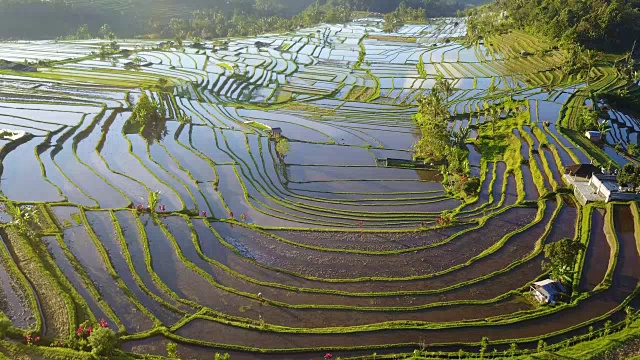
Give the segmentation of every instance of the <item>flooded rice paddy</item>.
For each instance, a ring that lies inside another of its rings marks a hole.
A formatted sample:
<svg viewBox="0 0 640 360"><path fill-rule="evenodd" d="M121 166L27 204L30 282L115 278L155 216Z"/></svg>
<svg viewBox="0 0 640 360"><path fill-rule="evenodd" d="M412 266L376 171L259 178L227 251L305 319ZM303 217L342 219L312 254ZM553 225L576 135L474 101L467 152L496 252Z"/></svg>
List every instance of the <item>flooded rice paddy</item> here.
<svg viewBox="0 0 640 360"><path fill-rule="evenodd" d="M405 25L396 33L382 35L375 24L364 21L299 30L292 34L266 35L257 39L231 39L225 48L167 48L150 41L127 42L123 47L140 52L103 61L86 58L101 42L39 42L32 47L12 43L0 44L3 59L24 61L78 59L40 69L36 76L0 73L0 130L24 133L19 139L0 138L0 231L4 244L0 249L0 308L15 329L44 335L74 331L81 321L105 319L120 336L121 350L135 354L166 355L166 343L176 341L181 359L206 359L216 352L229 352L234 359L264 358L293 359L321 358L326 352L342 357L412 351L423 346L436 351L478 350L483 337L490 337L490 350L514 343L524 349L535 347L534 339L545 339L550 346L622 318L622 303L637 303L640 234L637 204L577 206L570 196L554 193L565 186L562 176L567 165L591 162L589 154L564 133L561 115L583 83L549 89L548 78L556 79L561 53L522 59L515 47L545 44L518 33L491 48L461 43L467 27L462 19L437 19L423 25ZM471 175L480 177L479 195L470 199L453 198L444 187L438 167L395 166L413 162L412 147L421 134L413 119L419 98L432 89L437 75L454 81L454 91L448 100L451 129L472 128L466 144ZM568 303L542 307L528 294L531 283L549 276L541 267L544 246L568 237L585 243ZM506 156L496 157L474 138L490 129L485 107L503 104L509 97L521 110L501 109L501 121L521 121L507 132L514 144ZM637 143L638 119L618 111L611 111L609 145ZM164 109L164 120L138 128L132 125L132 108L143 92ZM38 232L30 243L11 214L32 204L37 210ZM34 278L36 269L60 278L45 290ZM603 149L619 165L634 160L607 146ZM147 66L125 71L124 64L139 55ZM67 304L73 315L61 316L50 304ZM159 78L167 78L172 86L160 92L155 85ZM438 225L443 215L455 218L450 226Z"/></svg>

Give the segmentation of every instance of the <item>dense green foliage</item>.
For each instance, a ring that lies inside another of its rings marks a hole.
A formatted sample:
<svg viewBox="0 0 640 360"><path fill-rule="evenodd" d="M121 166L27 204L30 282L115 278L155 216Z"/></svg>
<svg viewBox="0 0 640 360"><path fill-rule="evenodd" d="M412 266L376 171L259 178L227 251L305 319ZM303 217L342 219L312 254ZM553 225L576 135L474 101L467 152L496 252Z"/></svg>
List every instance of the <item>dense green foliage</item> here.
<svg viewBox="0 0 640 360"><path fill-rule="evenodd" d="M576 260L580 252L585 249L584 245L578 241L571 239L565 238L556 242L545 245L544 252L546 260L542 264L542 268L551 272L551 277L562 282L566 283L571 281L571 274Z"/></svg>
<svg viewBox="0 0 640 360"><path fill-rule="evenodd" d="M640 165L636 166L635 167L632 163L628 163L622 168L618 174L617 179L620 184L625 185L629 185L634 191L640 184Z"/></svg>
<svg viewBox="0 0 640 360"><path fill-rule="evenodd" d="M14 38L27 39L68 37L84 39L98 36L106 39L109 34L125 37L139 36L145 34L156 36L176 36L208 38L257 34L274 31L289 31L301 26L310 26L320 22L335 23L344 22L350 19L352 11L362 11L384 13L392 12L405 2L398 0L389 1L373 0L332 0L324 1L302 0L238 0L224 1L190 0L186 1L164 0L156 1L140 0L132 1L125 5L117 2L76 0L67 1L61 0L0 0L0 38ZM404 8L420 8L419 13L424 14L423 8L430 17L455 15L457 11L487 0L409 0ZM104 24L108 24L108 32L104 28Z"/></svg>
<svg viewBox="0 0 640 360"><path fill-rule="evenodd" d="M507 17L500 16L500 21L492 20L494 26L523 29L565 43L576 43L589 48L597 48L617 52L630 50L640 31L640 0L615 0L611 1L589 0L537 0L531 1L509 0L498 0L491 7L491 11L496 15L506 11Z"/></svg>
<svg viewBox="0 0 640 360"><path fill-rule="evenodd" d="M425 20L425 10L420 8L411 8L406 6L405 3L401 3L399 7L395 10L385 15L384 19L385 21L383 30L386 32L392 32L396 31L406 23L414 22L420 22Z"/></svg>

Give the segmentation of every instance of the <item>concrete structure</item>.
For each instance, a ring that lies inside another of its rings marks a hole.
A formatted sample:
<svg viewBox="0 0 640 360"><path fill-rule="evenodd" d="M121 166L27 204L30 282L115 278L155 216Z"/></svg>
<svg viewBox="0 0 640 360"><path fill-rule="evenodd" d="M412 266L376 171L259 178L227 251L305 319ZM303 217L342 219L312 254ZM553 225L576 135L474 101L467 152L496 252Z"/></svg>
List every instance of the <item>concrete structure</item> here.
<svg viewBox="0 0 640 360"><path fill-rule="evenodd" d="M602 174L602 170L592 164L575 164L566 167L563 177L564 182L573 188L575 197L580 204L584 205L590 202L605 201L602 197L590 187L589 183L591 177L597 174Z"/></svg>
<svg viewBox="0 0 640 360"><path fill-rule="evenodd" d="M585 132L585 137L586 137L593 142L600 142L602 138L602 136L600 132L598 131L589 131Z"/></svg>
<svg viewBox="0 0 640 360"><path fill-rule="evenodd" d="M568 166L567 173L563 175L563 180L573 188L575 196L579 203L584 205L590 202L596 202L601 201L605 202L616 201L640 201L640 194L631 191L628 188L619 186L616 176L593 172L591 176L585 177L571 174Z"/></svg>
<svg viewBox="0 0 640 360"><path fill-rule="evenodd" d="M640 194L632 191L628 187L623 187L618 184L617 177L613 175L595 175L590 179L589 184L590 188L594 190L600 197L604 198L604 202L617 201L633 201L640 200Z"/></svg>
<svg viewBox="0 0 640 360"><path fill-rule="evenodd" d="M549 279L533 283L530 288L531 290L531 294L542 304L555 304L559 299L562 295L566 294L566 290L563 285L559 282Z"/></svg>

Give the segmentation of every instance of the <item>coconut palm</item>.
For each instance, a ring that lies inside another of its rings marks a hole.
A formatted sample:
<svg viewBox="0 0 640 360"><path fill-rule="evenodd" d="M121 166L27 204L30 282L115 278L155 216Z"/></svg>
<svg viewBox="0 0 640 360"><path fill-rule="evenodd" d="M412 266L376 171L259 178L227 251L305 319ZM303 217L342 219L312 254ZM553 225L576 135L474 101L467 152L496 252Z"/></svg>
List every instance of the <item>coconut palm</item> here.
<svg viewBox="0 0 640 360"><path fill-rule="evenodd" d="M603 137L608 131L612 130L611 129L611 126L607 120L603 120L597 124L597 131L599 131Z"/></svg>
<svg viewBox="0 0 640 360"><path fill-rule="evenodd" d="M454 89L452 82L449 81L443 78L438 80L436 85L439 89L439 90L445 95L447 102L453 93Z"/></svg>
<svg viewBox="0 0 640 360"><path fill-rule="evenodd" d="M586 84L588 88L590 84L591 72L595 66L598 60L599 56L598 52L594 50L589 49L582 52L580 58L581 64L582 62L583 70L586 72L587 82Z"/></svg>
<svg viewBox="0 0 640 360"><path fill-rule="evenodd" d="M494 134L495 130L495 124L498 119L499 119L501 112L501 110L496 107L493 107L485 111L485 117L491 124L492 130L492 134Z"/></svg>
<svg viewBox="0 0 640 360"><path fill-rule="evenodd" d="M464 148L466 144L466 141L470 134L470 130L469 127L463 127L456 131L452 131L451 136L453 145L462 148Z"/></svg>

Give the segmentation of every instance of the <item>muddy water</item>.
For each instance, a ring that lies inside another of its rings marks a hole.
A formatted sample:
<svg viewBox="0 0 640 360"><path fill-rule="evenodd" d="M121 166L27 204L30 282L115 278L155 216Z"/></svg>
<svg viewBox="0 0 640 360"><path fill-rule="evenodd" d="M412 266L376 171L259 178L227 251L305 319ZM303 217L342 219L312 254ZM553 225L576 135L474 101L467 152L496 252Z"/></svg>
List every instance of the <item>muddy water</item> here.
<svg viewBox="0 0 640 360"><path fill-rule="evenodd" d="M278 323L284 321L295 326L315 327L320 326L339 326L365 324L397 320L412 320L416 321L425 320L435 322L455 321L455 319L472 319L480 313L487 317L529 309L528 305L515 298L510 298L487 305L478 305L468 304L413 311L387 311L383 308L376 312L367 311L366 316L357 316L361 311L354 311L323 309L287 309L287 314L295 315L296 320L292 323L284 317L279 318ZM327 304L340 304L362 306L367 306L363 300L357 305L352 303L361 299L340 296L312 294L281 290L276 293L263 286L258 286L245 281L239 281L220 269L200 258L196 252L187 230L174 230L176 239L185 256L197 266L207 272L219 283L250 294L266 291L263 294L264 298L288 303L292 302L303 304L318 304L317 297L331 299L334 301ZM264 313L269 313L269 307L265 304L263 308ZM176 222L177 218L168 218L166 222ZM181 227L185 225L180 222L174 225Z"/></svg>
<svg viewBox="0 0 640 360"><path fill-rule="evenodd" d="M525 200L538 200L539 196L538 190L534 183L530 167L527 165L521 165L520 168L523 178L524 187L525 195Z"/></svg>
<svg viewBox="0 0 640 360"><path fill-rule="evenodd" d="M212 341L265 348L290 348L323 347L329 348L338 346L379 345L394 343L417 343L424 340L428 344L449 342L454 339L459 342L477 342L489 332L494 340L531 337L562 330L609 312L628 296L632 294L637 284L640 276L637 272L640 262L635 239L629 225L623 225L619 219L615 224L616 231L620 231L620 257L616 267L611 288L596 294L572 307L555 314L551 314L509 325L497 325L477 327L471 326L457 328L433 330L389 330L354 333L342 333L338 335L322 334L280 334L235 328L203 320L197 320L178 330L178 334L206 341ZM618 210L623 217L629 217L628 209ZM207 334L217 334L212 336Z"/></svg>
<svg viewBox="0 0 640 360"><path fill-rule="evenodd" d="M549 149L545 149L543 150L539 150L542 152L551 171L553 178L558 185L559 186L563 186L564 183L562 179L562 176L558 168L557 164L553 155Z"/></svg>
<svg viewBox="0 0 640 360"><path fill-rule="evenodd" d="M615 295L619 300L636 287L640 274L637 266L634 271L632 265L640 266L640 262L638 259L640 249L638 245L640 240L635 238L634 233L635 227L640 225L636 223L632 214L630 207L625 205L616 205L613 210L614 228L620 244L618 260L623 262L623 272L614 275L613 288L617 290Z"/></svg>
<svg viewBox="0 0 640 360"><path fill-rule="evenodd" d="M331 289L355 292L408 291L418 289L422 291L442 289L464 281L468 281L489 273L493 270L501 270L508 262L505 258L502 263L495 263L496 269L476 267L476 270L466 268L430 279L393 282L386 281L380 282L336 283L329 283L296 278L290 275L262 268L240 257L221 245L206 233L207 229L203 229L204 233L199 232L201 246L205 256L219 261L232 269L252 278L264 281L285 284L297 287ZM374 302L364 305L367 306L413 306L421 304L431 304L435 302L468 299L490 299L503 293L504 289L504 284L508 283L511 288L516 288L524 285L532 277L529 264L520 266L524 271L515 270L499 276L500 280L487 285L483 280L476 285L469 285L465 287L433 295L393 296L383 298L377 297ZM534 271L540 271L539 263L541 259L531 260ZM196 229L200 229L197 222Z"/></svg>
<svg viewBox="0 0 640 360"><path fill-rule="evenodd" d="M430 274L468 260L508 233L530 222L535 214L536 209L515 208L488 220L483 228L469 233L464 236L442 246L420 252L384 256L353 254L346 256L335 253L323 252L292 246L258 234L246 229L237 229L233 231L227 223L213 223L214 227L233 243L247 249L247 255L264 264L303 274L321 277L338 278L344 277L351 278L376 276L389 277L400 277ZM383 268L378 265L381 260L388 265Z"/></svg>
<svg viewBox="0 0 640 360"><path fill-rule="evenodd" d="M270 233L298 243L326 248L377 251L400 250L424 246L439 242L458 232L477 226L476 224L468 224L432 230L403 233L337 232L291 231L279 230L269 231Z"/></svg>
<svg viewBox="0 0 640 360"><path fill-rule="evenodd" d="M604 228L604 216L607 216L602 209L595 209L591 216L592 225L589 233L590 235L589 244L586 253L582 275L579 288L581 292L591 291L602 282L609 266L609 259L612 250L605 235Z"/></svg>

